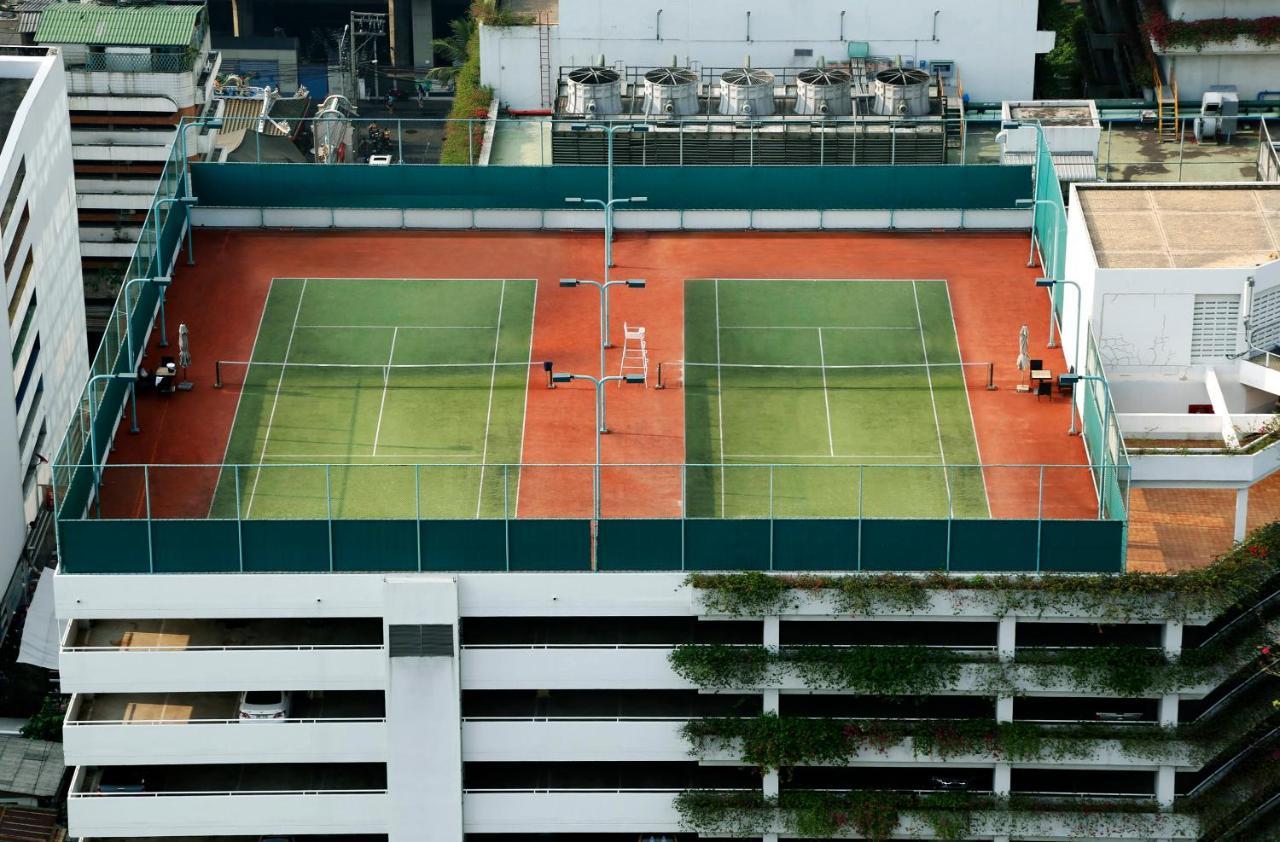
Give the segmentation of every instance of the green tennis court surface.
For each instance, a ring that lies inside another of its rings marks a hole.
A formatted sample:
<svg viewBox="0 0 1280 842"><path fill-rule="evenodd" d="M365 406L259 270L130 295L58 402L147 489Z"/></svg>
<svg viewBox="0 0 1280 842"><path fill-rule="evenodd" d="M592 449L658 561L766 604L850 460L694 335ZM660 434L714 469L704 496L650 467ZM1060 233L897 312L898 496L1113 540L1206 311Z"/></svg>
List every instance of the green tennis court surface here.
<svg viewBox="0 0 1280 842"><path fill-rule="evenodd" d="M270 290L250 361L221 363L223 387L241 393L224 463L246 467L223 469L209 514L215 517L270 518L458 518L497 517L514 510L519 475L485 465L519 463L536 282L532 280L275 279ZM419 463L445 463L451 467L412 467Z"/></svg>
<svg viewBox="0 0 1280 842"><path fill-rule="evenodd" d="M724 279L687 281L685 295L686 462L716 466L689 470L687 482L688 517L947 517L986 518L989 512L967 391L986 385L985 368L962 368L946 282L942 281L773 281Z"/></svg>

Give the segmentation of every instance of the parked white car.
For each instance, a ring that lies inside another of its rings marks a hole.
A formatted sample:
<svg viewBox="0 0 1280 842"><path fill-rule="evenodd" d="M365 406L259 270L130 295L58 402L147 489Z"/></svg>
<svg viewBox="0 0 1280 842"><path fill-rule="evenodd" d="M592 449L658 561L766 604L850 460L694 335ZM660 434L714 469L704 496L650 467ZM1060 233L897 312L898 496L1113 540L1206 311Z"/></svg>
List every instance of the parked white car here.
<svg viewBox="0 0 1280 842"><path fill-rule="evenodd" d="M288 718L292 710L292 693L288 691L246 691L241 693L239 703L239 721L276 721Z"/></svg>

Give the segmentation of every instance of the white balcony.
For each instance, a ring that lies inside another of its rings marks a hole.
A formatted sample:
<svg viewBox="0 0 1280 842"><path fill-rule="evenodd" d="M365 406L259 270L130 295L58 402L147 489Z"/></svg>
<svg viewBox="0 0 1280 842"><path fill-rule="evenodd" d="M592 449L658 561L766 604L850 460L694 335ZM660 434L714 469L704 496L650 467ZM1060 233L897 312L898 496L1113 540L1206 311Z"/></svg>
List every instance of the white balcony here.
<svg viewBox="0 0 1280 842"><path fill-rule="evenodd" d="M690 759L689 748L679 733L684 720L585 719L581 720L533 719L473 719L463 721L463 760L469 761L535 762L542 761L682 762Z"/></svg>
<svg viewBox="0 0 1280 842"><path fill-rule="evenodd" d="M111 211L118 210L149 211L153 196L133 193L92 193L78 192L76 198L78 208L82 210L106 210Z"/></svg>
<svg viewBox="0 0 1280 842"><path fill-rule="evenodd" d="M384 718L294 718L265 722L241 721L237 716L236 694L224 694L227 719L186 718L193 709L177 705L128 704L118 720L100 717L114 714L87 703L80 694L72 698L63 730L64 750L68 765L164 765L169 764L386 762L388 729ZM200 702L212 697L200 696Z"/></svg>
<svg viewBox="0 0 1280 842"><path fill-rule="evenodd" d="M191 71L170 73L165 72L143 73L100 71L89 71L69 67L66 74L68 93L73 96L167 97L177 109L190 108L197 104L196 76Z"/></svg>
<svg viewBox="0 0 1280 842"><path fill-rule="evenodd" d="M365 646L197 647L182 649L151 649L99 647L65 647L59 657L62 692L191 692L236 691L251 688L305 688L315 690L349 690L378 689L385 686L386 660L384 648L378 644Z"/></svg>
<svg viewBox="0 0 1280 842"><path fill-rule="evenodd" d="M386 791L336 792L285 792L94 794L73 793L66 804L72 837L233 836L333 834L380 834L388 832L390 804Z"/></svg>
<svg viewBox="0 0 1280 842"><path fill-rule="evenodd" d="M169 158L169 145L163 145L105 144L107 145L72 145L73 159L78 162L163 162Z"/></svg>
<svg viewBox="0 0 1280 842"><path fill-rule="evenodd" d="M114 129L90 128L72 128L71 137L73 146L109 145L140 146L170 146L176 138L176 129L132 129L128 128Z"/></svg>
<svg viewBox="0 0 1280 842"><path fill-rule="evenodd" d="M667 661L671 647L610 646L598 647L464 647L461 668L462 689L689 689L695 686L674 674Z"/></svg>
<svg viewBox="0 0 1280 842"><path fill-rule="evenodd" d="M509 833L675 833L681 830L679 817L673 805L675 791L468 791L463 794L465 832L498 834Z"/></svg>
<svg viewBox="0 0 1280 842"><path fill-rule="evenodd" d="M132 257L135 247L134 242L102 242L83 239L83 228L80 244L81 257L86 258L127 260Z"/></svg>

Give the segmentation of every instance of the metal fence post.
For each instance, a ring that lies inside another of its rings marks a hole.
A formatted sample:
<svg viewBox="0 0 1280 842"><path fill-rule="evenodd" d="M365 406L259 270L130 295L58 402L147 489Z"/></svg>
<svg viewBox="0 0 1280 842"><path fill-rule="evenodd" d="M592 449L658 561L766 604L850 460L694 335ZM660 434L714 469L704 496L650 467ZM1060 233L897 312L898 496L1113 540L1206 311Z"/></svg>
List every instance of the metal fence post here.
<svg viewBox="0 0 1280 842"><path fill-rule="evenodd" d="M1179 131L1179 154L1178 181L1182 182L1184 157L1185 129L1185 119L1178 122L1177 126Z"/></svg>
<svg viewBox="0 0 1280 842"><path fill-rule="evenodd" d="M682 464L680 468L680 507L681 514L680 518L681 550L681 571L686 570L685 547L685 540L687 513L687 464Z"/></svg>
<svg viewBox="0 0 1280 842"><path fill-rule="evenodd" d="M509 537L510 519L508 511L508 501L507 497L509 465L504 464L503 469L503 486L504 508L503 518L504 530L504 554L506 561L506 567L509 572L510 569L510 541Z"/></svg>
<svg viewBox="0 0 1280 842"><path fill-rule="evenodd" d="M327 513L328 541L329 549L329 571L333 573L334 567L333 534L333 513L331 483L331 464L325 464L325 474Z"/></svg>
<svg viewBox="0 0 1280 842"><path fill-rule="evenodd" d="M403 119L399 118L397 120L398 164L404 164L403 135Z"/></svg>
<svg viewBox="0 0 1280 842"><path fill-rule="evenodd" d="M468 161L469 165L474 165L474 145L473 120L468 118L466 122L466 127L468 139Z"/></svg>
<svg viewBox="0 0 1280 842"><path fill-rule="evenodd" d="M1039 469L1039 478L1038 501L1037 524L1036 571L1037 573L1041 572L1042 562L1041 552L1042 544L1044 490L1044 482L1045 468L1042 464Z"/></svg>
<svg viewBox="0 0 1280 842"><path fill-rule="evenodd" d="M862 568L862 536L864 516L863 505L863 496L865 465L859 465L858 482L858 492L857 509L858 523L856 568L860 572Z"/></svg>
<svg viewBox="0 0 1280 842"><path fill-rule="evenodd" d="M413 465L414 479L415 505L415 534L418 572L422 572L422 543L421 539L422 525L420 482L420 465Z"/></svg>
<svg viewBox="0 0 1280 842"><path fill-rule="evenodd" d="M149 466L143 464L144 480L145 509L147 524L148 552L149 572L154 573L153 527L151 505L151 497L149 483Z"/></svg>
<svg viewBox="0 0 1280 842"><path fill-rule="evenodd" d="M775 466L772 463L769 467L769 568L771 572L774 568L774 519L775 515L774 500L774 470Z"/></svg>
<svg viewBox="0 0 1280 842"><path fill-rule="evenodd" d="M233 472L235 491L236 508L235 513L237 527L239 572L244 573L243 542L243 526L241 496L240 475L240 466L238 465L233 467Z"/></svg>

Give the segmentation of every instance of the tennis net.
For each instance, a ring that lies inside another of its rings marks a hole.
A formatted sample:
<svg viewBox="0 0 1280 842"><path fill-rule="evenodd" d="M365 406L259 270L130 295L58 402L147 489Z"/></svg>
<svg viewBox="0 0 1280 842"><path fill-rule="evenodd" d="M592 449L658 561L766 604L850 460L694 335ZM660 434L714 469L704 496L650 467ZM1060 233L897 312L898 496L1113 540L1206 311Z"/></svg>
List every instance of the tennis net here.
<svg viewBox="0 0 1280 842"><path fill-rule="evenodd" d="M726 371L738 374L760 373L766 376L794 372L799 376L815 373L848 374L851 378L861 374L878 379L897 377L903 379L941 375L962 376L968 386L983 386L988 390L996 390L994 362L925 363L909 364L853 364L845 365L700 362L681 360L660 362L657 367L657 389L685 386L687 379Z"/></svg>
<svg viewBox="0 0 1280 842"><path fill-rule="evenodd" d="M443 379L477 373L490 374L496 369L513 369L546 368L542 361L510 362L391 364L360 364L225 360L216 360L214 387L255 385L268 380L274 382L291 373L304 375L308 387L357 388L373 384L385 383L394 374L421 374L424 379L433 375Z"/></svg>

